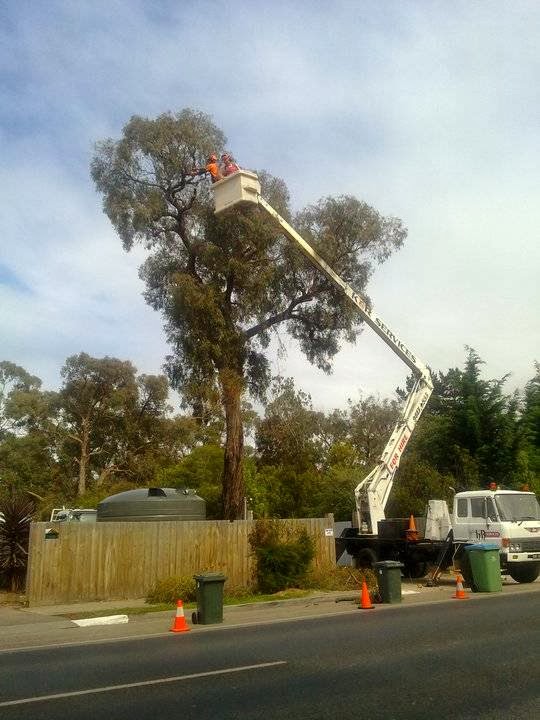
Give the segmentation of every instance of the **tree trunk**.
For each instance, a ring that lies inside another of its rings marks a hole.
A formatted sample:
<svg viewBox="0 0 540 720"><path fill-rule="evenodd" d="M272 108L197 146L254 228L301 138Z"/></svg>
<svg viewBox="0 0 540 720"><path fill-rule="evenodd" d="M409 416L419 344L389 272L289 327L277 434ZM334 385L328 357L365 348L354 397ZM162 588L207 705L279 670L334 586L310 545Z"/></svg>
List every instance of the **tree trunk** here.
<svg viewBox="0 0 540 720"><path fill-rule="evenodd" d="M79 476L78 483L78 496L82 496L86 490L86 482L87 470L89 462L90 453L89 448L90 439L89 422L85 417L82 422L82 426L80 442Z"/></svg>
<svg viewBox="0 0 540 720"><path fill-rule="evenodd" d="M229 520L242 519L245 492L242 461L244 437L241 410L241 400L243 389L243 379L239 374L231 370L220 371L220 381L222 392L222 400L225 412L226 426L226 436L224 458L224 467L222 493L223 513L224 518Z"/></svg>

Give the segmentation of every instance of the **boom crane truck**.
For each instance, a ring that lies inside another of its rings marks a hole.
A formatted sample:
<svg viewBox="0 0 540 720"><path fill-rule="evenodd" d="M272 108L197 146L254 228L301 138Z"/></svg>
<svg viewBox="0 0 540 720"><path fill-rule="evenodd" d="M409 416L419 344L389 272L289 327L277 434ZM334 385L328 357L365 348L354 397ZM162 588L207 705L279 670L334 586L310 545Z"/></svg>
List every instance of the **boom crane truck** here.
<svg viewBox="0 0 540 720"><path fill-rule="evenodd" d="M385 509L402 455L433 390L433 386L429 370L405 344L373 311L353 288L347 284L261 195L261 189L257 174L241 170L212 185L217 216L233 207L257 205L302 252L316 269L326 275L353 303L363 319L409 368L415 379L398 420L376 466L355 488L355 508L352 525L335 541L338 555L346 550L353 558L357 566L369 566L378 560L399 560L404 564L406 574L412 577L423 577L429 564L434 567L434 575L452 565L463 572L467 583L473 585L464 550L467 545L490 541L496 542L500 549L501 569L518 582L533 582L540 573L540 508L534 493L493 489L482 491L455 493L452 518L444 500L429 500L425 519L419 519L421 533L406 526L406 519L385 519Z"/></svg>

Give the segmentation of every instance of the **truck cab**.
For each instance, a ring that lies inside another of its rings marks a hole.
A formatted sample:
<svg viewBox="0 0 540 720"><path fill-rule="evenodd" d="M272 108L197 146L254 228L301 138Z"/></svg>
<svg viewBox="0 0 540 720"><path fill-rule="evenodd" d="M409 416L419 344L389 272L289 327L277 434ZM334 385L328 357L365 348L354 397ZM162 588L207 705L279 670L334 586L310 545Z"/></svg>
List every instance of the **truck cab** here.
<svg viewBox="0 0 540 720"><path fill-rule="evenodd" d="M500 549L501 568L515 580L522 583L533 582L540 573L540 506L534 493L495 489L497 490L470 491L457 493L454 498L452 522L454 543L473 544L488 542L497 544Z"/></svg>

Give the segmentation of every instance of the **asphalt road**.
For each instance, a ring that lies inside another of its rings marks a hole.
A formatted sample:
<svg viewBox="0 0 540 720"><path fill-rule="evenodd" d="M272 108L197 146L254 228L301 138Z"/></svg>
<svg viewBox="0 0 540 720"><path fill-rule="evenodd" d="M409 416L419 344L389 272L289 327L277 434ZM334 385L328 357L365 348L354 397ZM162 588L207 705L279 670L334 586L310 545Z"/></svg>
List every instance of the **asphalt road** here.
<svg viewBox="0 0 540 720"><path fill-rule="evenodd" d="M493 597L477 602L459 601L403 608L391 612L363 611L345 615L260 626L231 628L155 638L0 653L0 718L34 720L68 718L114 720L118 718L145 719L176 718L183 720L329 719L340 718L457 720L461 718L518 720L540 716L540 624L537 592L511 597Z"/></svg>

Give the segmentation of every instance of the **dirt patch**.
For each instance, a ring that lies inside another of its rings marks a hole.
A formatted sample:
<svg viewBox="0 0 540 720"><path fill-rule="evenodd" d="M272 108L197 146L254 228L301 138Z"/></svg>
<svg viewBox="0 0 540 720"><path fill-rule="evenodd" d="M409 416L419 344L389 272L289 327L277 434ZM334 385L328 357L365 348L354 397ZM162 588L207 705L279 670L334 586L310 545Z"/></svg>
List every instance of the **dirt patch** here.
<svg viewBox="0 0 540 720"><path fill-rule="evenodd" d="M0 605L11 607L23 607L27 606L27 600L25 595L23 594L4 591L0 591Z"/></svg>

